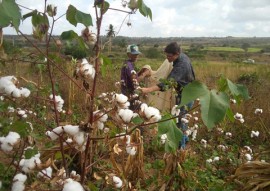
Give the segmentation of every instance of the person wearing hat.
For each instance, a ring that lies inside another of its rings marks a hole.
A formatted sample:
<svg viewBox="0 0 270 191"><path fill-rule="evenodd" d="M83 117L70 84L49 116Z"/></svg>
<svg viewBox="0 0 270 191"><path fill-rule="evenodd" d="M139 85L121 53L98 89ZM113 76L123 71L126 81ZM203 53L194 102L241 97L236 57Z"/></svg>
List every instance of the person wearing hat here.
<svg viewBox="0 0 270 191"><path fill-rule="evenodd" d="M137 60L139 54L141 54L137 45L133 44L127 46L127 54L128 58L124 63L121 69L121 93L125 95L130 99L131 99L137 86L138 86L138 77L136 72L135 71L135 63ZM132 100L131 102L131 110L132 108Z"/></svg>
<svg viewBox="0 0 270 191"><path fill-rule="evenodd" d="M170 43L166 46L164 51L169 62L173 62L173 67L167 78L168 80L172 80L177 83L175 89L177 93L176 100L176 105L180 105L181 101L183 87L195 80L195 74L190 60L188 56L182 52L180 46L176 43L178 42L174 42ZM141 92L145 94L157 91L165 91L169 88L172 88L172 85L161 82L150 87L140 88ZM184 149L187 141L187 135L186 137L185 132L187 129L187 125L181 122L181 118L178 123L177 126L183 131L184 135L179 146ZM193 103L193 101L185 106L180 108L182 117L184 117L187 112L186 108L190 109L192 107Z"/></svg>

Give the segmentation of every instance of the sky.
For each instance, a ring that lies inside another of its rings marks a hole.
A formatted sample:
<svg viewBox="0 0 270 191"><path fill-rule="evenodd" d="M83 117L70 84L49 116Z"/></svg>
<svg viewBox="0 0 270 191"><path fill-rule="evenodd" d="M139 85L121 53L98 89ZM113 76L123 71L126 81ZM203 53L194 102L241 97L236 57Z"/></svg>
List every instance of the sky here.
<svg viewBox="0 0 270 191"><path fill-rule="evenodd" d="M152 10L152 21L148 18L141 15L139 11L127 17L127 13L110 10L104 15L101 31L101 35L106 35L110 23L114 26L117 36L142 37L224 37L228 36L241 37L270 37L270 0L143 0L146 5ZM93 4L94 0L47 0L47 4L52 4L57 6L57 13L56 18L64 14L70 4L74 6L79 10L85 13L90 13L94 24L96 19ZM69 23L64 16L57 20L53 32L54 35L60 35L63 31L73 30L79 34L85 27L80 23L76 27ZM17 3L23 6L43 12L44 8L44 0L16 0ZM21 23L19 29L26 34L32 34L31 18L28 18ZM110 7L128 11L130 9L122 7L122 0L106 0L110 3ZM4 28L4 34L17 34L13 28ZM21 7L22 15L32 11ZM96 33L96 25L89 28L94 33ZM131 27L126 24L131 22Z"/></svg>

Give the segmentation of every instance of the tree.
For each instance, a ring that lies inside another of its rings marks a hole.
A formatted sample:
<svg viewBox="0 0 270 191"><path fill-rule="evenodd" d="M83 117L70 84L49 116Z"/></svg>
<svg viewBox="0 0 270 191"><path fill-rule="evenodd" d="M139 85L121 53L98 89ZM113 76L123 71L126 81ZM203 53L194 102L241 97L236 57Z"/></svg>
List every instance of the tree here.
<svg viewBox="0 0 270 191"><path fill-rule="evenodd" d="M241 46L241 47L244 51L247 56L248 48L250 48L250 44L248 43L243 43Z"/></svg>
<svg viewBox="0 0 270 191"><path fill-rule="evenodd" d="M109 44L108 49L110 55L111 52L112 42L112 38L115 37L116 34L115 33L114 27L111 23L109 26L109 29L105 31L107 31L106 37L110 38L109 39Z"/></svg>

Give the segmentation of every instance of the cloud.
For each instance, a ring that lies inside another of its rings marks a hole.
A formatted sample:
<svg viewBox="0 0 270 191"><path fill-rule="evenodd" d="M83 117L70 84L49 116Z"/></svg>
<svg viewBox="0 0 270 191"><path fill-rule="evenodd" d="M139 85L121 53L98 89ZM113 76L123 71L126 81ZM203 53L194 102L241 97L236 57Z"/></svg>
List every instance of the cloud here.
<svg viewBox="0 0 270 191"><path fill-rule="evenodd" d="M117 35L139 37L174 37L185 36L183 37L212 36L222 37L227 36L237 36L250 37L257 36L265 37L269 36L270 28L270 7L269 0L188 0L144 0L144 3L151 8L153 15L153 20L144 17L138 12L127 17L127 13L109 10L104 16L101 30L101 34L105 35L109 25L112 24L115 28ZM79 10L86 13L90 13L95 25L95 13L93 7L94 0L90 1L86 0L66 1L57 1L47 0L49 5L52 1L58 8L58 16L65 13L70 3ZM69 30L73 30L79 34L84 27L81 23L76 27L72 25L63 17L55 23L54 34L60 34L64 31ZM21 0L17 2L26 7L30 4L30 8L43 11L44 3L34 0ZM22 23L20 29L29 35L32 31L30 19ZM123 9L121 0L107 0L112 8ZM4 34L16 32L10 28L4 30ZM23 15L30 11L22 8ZM94 26L90 29L95 32L97 26ZM126 24L131 22L131 27ZM124 10L129 11L126 7Z"/></svg>

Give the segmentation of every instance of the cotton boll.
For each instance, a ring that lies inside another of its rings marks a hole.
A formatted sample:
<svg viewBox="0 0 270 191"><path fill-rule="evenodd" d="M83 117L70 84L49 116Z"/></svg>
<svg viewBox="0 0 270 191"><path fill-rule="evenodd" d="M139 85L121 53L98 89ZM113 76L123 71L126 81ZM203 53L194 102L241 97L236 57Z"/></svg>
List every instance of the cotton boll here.
<svg viewBox="0 0 270 191"><path fill-rule="evenodd" d="M12 97L17 98L21 97L21 93L20 89L14 88L14 89L11 94Z"/></svg>
<svg viewBox="0 0 270 191"><path fill-rule="evenodd" d="M62 191L84 191L84 189L80 183L71 179L72 178L67 178L69 179L65 180L64 186Z"/></svg>
<svg viewBox="0 0 270 191"><path fill-rule="evenodd" d="M16 177L13 178L13 182L12 186L11 191L24 191L25 187L25 185L24 184L27 179L27 176L21 173L18 174L14 176Z"/></svg>
<svg viewBox="0 0 270 191"><path fill-rule="evenodd" d="M144 113L146 117L146 118L152 122L156 122L160 120L161 118L161 116L159 110L153 107L147 107L144 109Z"/></svg>
<svg viewBox="0 0 270 191"><path fill-rule="evenodd" d="M260 136L259 135L259 131L251 131L251 138L256 137Z"/></svg>
<svg viewBox="0 0 270 191"><path fill-rule="evenodd" d="M212 163L214 161L211 159L207 159L206 162L208 163Z"/></svg>
<svg viewBox="0 0 270 191"><path fill-rule="evenodd" d="M128 101L128 97L123 94L115 94L114 97L115 101L121 104L123 104L127 102Z"/></svg>
<svg viewBox="0 0 270 191"><path fill-rule="evenodd" d="M258 108L254 110L256 111L253 113L258 114L262 114L263 110Z"/></svg>
<svg viewBox="0 0 270 191"><path fill-rule="evenodd" d="M123 183L122 182L122 181L119 177L115 176L113 176L113 181L116 188L121 188Z"/></svg>
<svg viewBox="0 0 270 191"><path fill-rule="evenodd" d="M104 123L99 121L97 121L97 126L99 130L103 130L104 128Z"/></svg>
<svg viewBox="0 0 270 191"><path fill-rule="evenodd" d="M6 142L5 142L1 144L1 150L5 152L9 152L13 150L13 146L12 146Z"/></svg>
<svg viewBox="0 0 270 191"><path fill-rule="evenodd" d="M68 134L72 136L76 135L79 131L79 126L68 125L64 125L66 126L63 126L64 131Z"/></svg>
<svg viewBox="0 0 270 191"><path fill-rule="evenodd" d="M132 110L128 109L120 109L118 113L118 114L123 121L125 123L129 123L133 117L133 113L134 114Z"/></svg>
<svg viewBox="0 0 270 191"><path fill-rule="evenodd" d="M30 93L31 93L29 89L25 88L21 88L20 91L21 89L21 95L24 97L29 97Z"/></svg>
<svg viewBox="0 0 270 191"><path fill-rule="evenodd" d="M251 161L252 159L252 158L251 154L246 153L245 155L245 159L248 161Z"/></svg>
<svg viewBox="0 0 270 191"><path fill-rule="evenodd" d="M6 137L6 142L12 145L13 145L20 139L20 135L16 132L9 132L9 133Z"/></svg>
<svg viewBox="0 0 270 191"><path fill-rule="evenodd" d="M52 177L52 169L53 168L49 167L45 169L44 169L40 172L37 174L38 179L39 178L43 178L48 179Z"/></svg>
<svg viewBox="0 0 270 191"><path fill-rule="evenodd" d="M167 134L162 134L161 137L161 144L165 144L165 143L167 139Z"/></svg>
<svg viewBox="0 0 270 191"><path fill-rule="evenodd" d="M213 158L213 162L221 160L219 159L221 158L217 156Z"/></svg>
<svg viewBox="0 0 270 191"><path fill-rule="evenodd" d="M85 141L85 133L84 132L80 132L76 134L73 138L76 143L81 146L81 144L82 146Z"/></svg>
<svg viewBox="0 0 270 191"><path fill-rule="evenodd" d="M128 145L126 148L127 153L132 156L134 156L136 153L136 147Z"/></svg>
<svg viewBox="0 0 270 191"><path fill-rule="evenodd" d="M178 107L178 105L176 105L172 108L171 113L172 115L177 116L180 114L180 109L176 107Z"/></svg>

